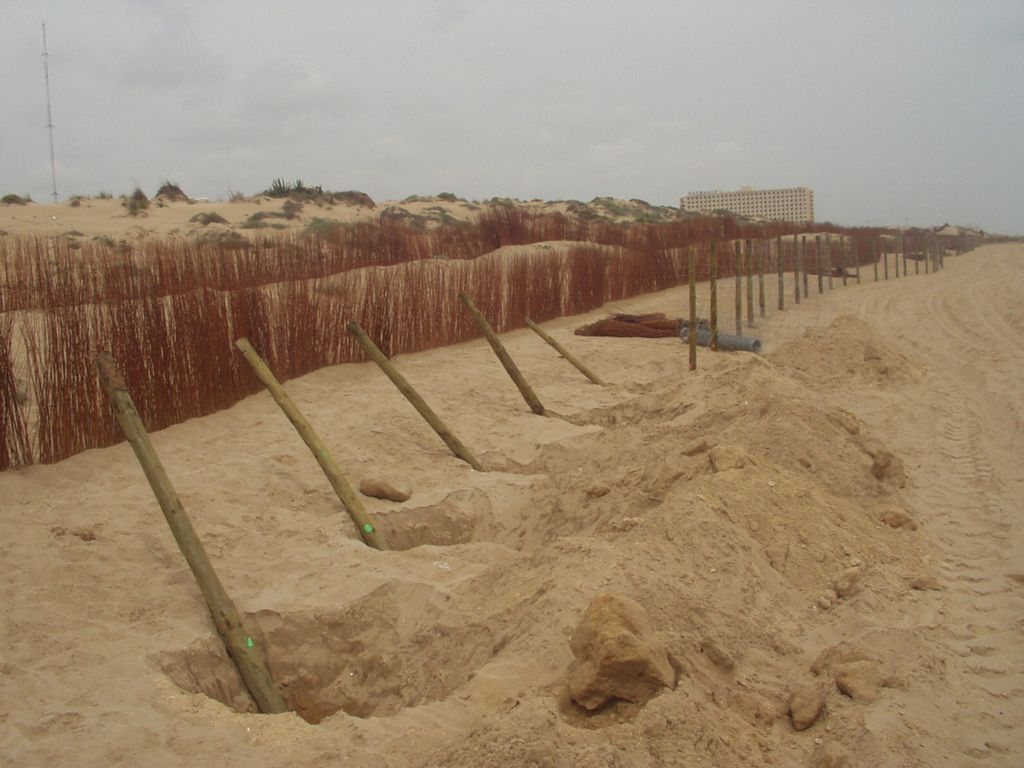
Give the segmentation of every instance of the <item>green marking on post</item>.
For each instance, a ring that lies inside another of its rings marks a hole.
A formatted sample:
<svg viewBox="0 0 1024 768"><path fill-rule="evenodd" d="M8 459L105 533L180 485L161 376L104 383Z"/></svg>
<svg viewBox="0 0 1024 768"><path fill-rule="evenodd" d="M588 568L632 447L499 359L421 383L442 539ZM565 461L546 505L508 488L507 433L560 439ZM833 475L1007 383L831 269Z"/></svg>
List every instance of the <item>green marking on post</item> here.
<svg viewBox="0 0 1024 768"><path fill-rule="evenodd" d="M247 637L246 639L246 643L249 648L253 648L255 645L254 641L251 637Z"/></svg>
<svg viewBox="0 0 1024 768"><path fill-rule="evenodd" d="M369 534L371 534L374 532L374 528L372 524L368 523L367 522L364 526L364 531Z"/></svg>

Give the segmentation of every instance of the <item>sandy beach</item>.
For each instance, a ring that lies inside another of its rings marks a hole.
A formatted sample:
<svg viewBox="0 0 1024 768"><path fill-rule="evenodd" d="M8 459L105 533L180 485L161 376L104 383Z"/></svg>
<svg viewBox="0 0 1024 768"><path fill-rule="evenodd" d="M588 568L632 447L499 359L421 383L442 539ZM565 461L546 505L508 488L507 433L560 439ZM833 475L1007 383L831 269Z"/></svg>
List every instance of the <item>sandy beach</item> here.
<svg viewBox="0 0 1024 768"><path fill-rule="evenodd" d="M641 297L543 326L609 383L592 385L527 329L504 335L505 344L549 411L545 418L530 413L484 340L398 357L394 362L488 469L478 473L453 456L372 363L331 366L286 384L352 481L383 477L411 488L408 502L364 501L387 529L396 552L366 548L305 446L265 391L223 411L156 432L151 438L216 567L297 714L255 715L136 460L126 443L0 474L0 763L13 766L487 766L886 766L1017 766L1024 762L1024 412L1024 245L990 245L954 258L938 273L840 286L755 322L765 355L700 351L698 371L687 370L686 347L677 340L573 336L573 329L613 311L684 313L685 287ZM569 699L570 637L592 598L606 592L642 605L669 654L678 680L642 706L621 702L590 714ZM789 710L795 690L818 691L825 709L807 730L794 731ZM732 280L719 300L728 317Z"/></svg>

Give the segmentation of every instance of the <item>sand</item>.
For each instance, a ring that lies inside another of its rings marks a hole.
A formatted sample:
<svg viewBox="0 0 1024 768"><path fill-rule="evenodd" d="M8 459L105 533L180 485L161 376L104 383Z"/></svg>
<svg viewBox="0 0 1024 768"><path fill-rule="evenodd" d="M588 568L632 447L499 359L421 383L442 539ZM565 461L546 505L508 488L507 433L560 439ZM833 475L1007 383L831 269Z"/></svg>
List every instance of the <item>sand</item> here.
<svg viewBox="0 0 1024 768"><path fill-rule="evenodd" d="M377 219L384 211L401 212L414 216L444 215L462 221L469 221L481 207L467 201L449 201L438 199L426 199L419 201L378 201L374 208L340 202L328 203L306 202L294 218L267 218L263 229L245 228L245 223L255 214L281 213L285 199L255 196L234 201L199 199L188 202L163 202L153 198L146 210L132 217L120 198L82 198L78 206L62 203L32 203L25 205L0 205L0 231L12 235L70 236L81 242L103 237L119 240L137 240L152 237L202 238L233 230L246 237L303 230L316 218L349 223ZM190 220L200 214L215 214L225 219L226 224L212 223L206 225ZM564 204L526 205L530 210L547 211L564 210Z"/></svg>
<svg viewBox="0 0 1024 768"><path fill-rule="evenodd" d="M1022 246L1009 243L950 258L938 274L837 288L756 323L766 355L700 353L697 373L688 372L685 348L679 341L575 337L571 329L611 311L682 313L684 290L668 290L544 325L610 384L593 386L528 330L506 334L504 341L552 415L532 416L482 340L395 359L400 369L491 471L478 473L454 458L372 364L329 367L287 384L353 481L380 476L412 489L408 502L365 499L402 551L376 552L361 544L311 456L266 393L153 435L153 441L224 582L299 715L252 715L197 590L129 448L124 444L0 475L0 765L466 766L1016 766L1024 763L1024 500ZM569 637L597 593L619 594L642 606L678 673L678 683L641 706L620 703L589 715L568 699ZM797 693L824 696L824 711L807 730L793 730L789 701Z"/></svg>

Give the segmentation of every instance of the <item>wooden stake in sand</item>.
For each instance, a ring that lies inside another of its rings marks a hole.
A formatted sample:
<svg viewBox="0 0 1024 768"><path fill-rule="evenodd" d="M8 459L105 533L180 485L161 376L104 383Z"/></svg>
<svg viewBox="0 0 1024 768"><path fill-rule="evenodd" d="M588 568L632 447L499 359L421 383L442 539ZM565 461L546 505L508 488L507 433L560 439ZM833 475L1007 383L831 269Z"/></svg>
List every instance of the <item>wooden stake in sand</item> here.
<svg viewBox="0 0 1024 768"><path fill-rule="evenodd" d="M830 291L834 289L833 276L832 249L831 235L826 233L825 238L825 264L828 277L828 287Z"/></svg>
<svg viewBox="0 0 1024 768"><path fill-rule="evenodd" d="M717 241L712 240L710 246L709 281L710 300L709 319L711 333L710 348L713 352L718 350L718 313L717 290Z"/></svg>
<svg viewBox="0 0 1024 768"><path fill-rule="evenodd" d="M841 262L840 266L842 273L842 283L844 287L848 287L848 269L849 265L848 252L848 243L845 237L840 237L839 241L840 261Z"/></svg>
<svg viewBox="0 0 1024 768"><path fill-rule="evenodd" d="M857 251L853 248L851 239L851 253L853 256L855 264L855 275L857 284L861 284L861 270L860 259Z"/></svg>
<svg viewBox="0 0 1024 768"><path fill-rule="evenodd" d="M806 235L801 235L800 246L798 257L800 265L800 270L802 274L803 294L804 298L809 297L809 285L807 267L807 240Z"/></svg>
<svg viewBox="0 0 1024 768"><path fill-rule="evenodd" d="M483 471L482 467L472 454L431 408L357 323L353 321L347 324L347 329L353 335L369 356L378 366L448 447L454 455L469 464L474 470Z"/></svg>
<svg viewBox="0 0 1024 768"><path fill-rule="evenodd" d="M817 275L819 296L824 290L823 283L823 270L821 244L821 235L815 235L815 260Z"/></svg>
<svg viewBox="0 0 1024 768"><path fill-rule="evenodd" d="M778 289L778 308L780 311L784 310L784 294L785 290L784 283L783 243L782 237L778 236L776 240L776 249Z"/></svg>
<svg viewBox="0 0 1024 768"><path fill-rule="evenodd" d="M735 279L735 301L734 299L736 335L742 337L742 302L743 292L742 281L743 265L742 244L738 239L734 242L735 264L734 262Z"/></svg>
<svg viewBox="0 0 1024 768"><path fill-rule="evenodd" d="M888 251L887 246L885 241L883 240L881 244L882 257L883 261L884 274L884 278L886 281L889 280L889 270Z"/></svg>
<svg viewBox="0 0 1024 768"><path fill-rule="evenodd" d="M173 535L199 586L219 634L260 712L273 715L289 711L269 673L262 653L243 626L238 611L222 585L152 445L123 378L112 357L105 351L96 356L102 385L110 400L117 419L141 466L162 510Z"/></svg>
<svg viewBox="0 0 1024 768"><path fill-rule="evenodd" d="M803 267L802 263L803 257L800 241L798 235L794 235L792 248L794 263L794 303L799 306L801 299L801 276Z"/></svg>
<svg viewBox="0 0 1024 768"><path fill-rule="evenodd" d="M901 231L899 238L900 246L900 254L902 255L903 269L903 275L904 277L908 276L908 262L907 264L908 257L906 249L906 238ZM898 268L897 266L896 277L900 277ZM897 256L897 261L900 259Z"/></svg>
<svg viewBox="0 0 1024 768"><path fill-rule="evenodd" d="M746 289L747 323L749 328L754 326L753 296L753 259L752 240L745 240L745 255Z"/></svg>
<svg viewBox="0 0 1024 768"><path fill-rule="evenodd" d="M874 282L878 282L879 278L878 266L880 250L879 245L880 240L872 240L872 251Z"/></svg>
<svg viewBox="0 0 1024 768"><path fill-rule="evenodd" d="M689 370L696 370L697 366L697 318L696 295L696 254L694 245L689 245L688 250L689 303L689 332L688 336L689 346Z"/></svg>
<svg viewBox="0 0 1024 768"><path fill-rule="evenodd" d="M544 407L521 373L503 345L494 332L486 318L475 305L467 293L461 292L458 297L470 313L501 363L519 390L522 396L533 412L538 415L545 415Z"/></svg>
<svg viewBox="0 0 1024 768"><path fill-rule="evenodd" d="M764 270L765 272L766 251L770 253L770 240L765 239L761 241L761 247L758 251L757 261L758 283L758 297L759 317L763 320L766 316L765 281Z"/></svg>
<svg viewBox="0 0 1024 768"><path fill-rule="evenodd" d="M568 351L566 348L528 317L525 320L527 325L534 331L547 343L555 349L564 359L575 367L591 381L598 385L604 385L604 382L597 376L584 364Z"/></svg>
<svg viewBox="0 0 1024 768"><path fill-rule="evenodd" d="M240 350L270 394L292 424L314 456L349 515L365 543L370 546L382 550L387 550L386 541L372 518L366 511L358 497L330 454L325 444L248 340L244 336L235 341L236 347Z"/></svg>

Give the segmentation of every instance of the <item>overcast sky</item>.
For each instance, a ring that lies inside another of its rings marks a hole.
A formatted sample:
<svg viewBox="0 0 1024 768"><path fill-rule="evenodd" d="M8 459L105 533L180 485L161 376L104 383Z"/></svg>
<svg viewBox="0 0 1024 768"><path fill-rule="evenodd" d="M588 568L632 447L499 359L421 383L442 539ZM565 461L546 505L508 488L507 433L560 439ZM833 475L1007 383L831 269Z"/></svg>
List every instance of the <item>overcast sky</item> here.
<svg viewBox="0 0 1024 768"><path fill-rule="evenodd" d="M60 199L76 194L127 193L138 183L151 195L164 179L176 180L192 196L222 197L230 189L254 194L280 176L336 190L358 189L379 200L447 191L466 197L577 198L607 195L675 205L688 190L809 185L815 192L818 218L848 225L970 223L994 231L1024 233L1024 0L713 1L604 0L337 0L333 2L0 0L0 192L30 193L37 201L49 201L50 179L40 22L46 21Z"/></svg>

